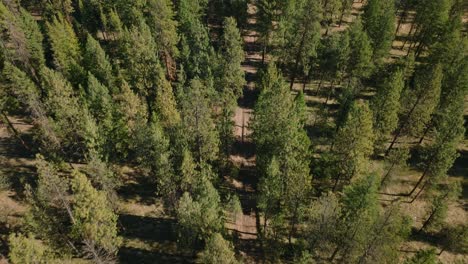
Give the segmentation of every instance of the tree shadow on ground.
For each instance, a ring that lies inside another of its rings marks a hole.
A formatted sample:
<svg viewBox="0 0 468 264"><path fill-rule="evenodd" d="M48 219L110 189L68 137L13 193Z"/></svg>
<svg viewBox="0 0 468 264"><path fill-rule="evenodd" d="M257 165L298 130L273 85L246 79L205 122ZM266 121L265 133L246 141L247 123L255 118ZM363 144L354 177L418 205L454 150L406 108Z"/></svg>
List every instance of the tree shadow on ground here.
<svg viewBox="0 0 468 264"><path fill-rule="evenodd" d="M119 217L119 222L121 226L122 230L122 236L129 238L136 238L156 242L170 241L174 242L177 240L175 226L176 228L176 223L174 219L160 218L133 215L125 214L121 214Z"/></svg>
<svg viewBox="0 0 468 264"><path fill-rule="evenodd" d="M145 246L154 244L161 245L169 243L175 245L177 242L176 223L174 219L160 218L123 214L119 216L119 223L121 231L120 235L125 239L136 239L144 242ZM152 250L145 248L138 248L125 245L119 251L119 257L120 263L194 263L193 256L189 256L181 253L178 249L170 250L166 247L162 246L154 250Z"/></svg>
<svg viewBox="0 0 468 264"><path fill-rule="evenodd" d="M125 200L135 200L146 205L151 205L155 203L155 197L156 187L155 182L151 181L150 177L139 176L135 176L135 181L128 182L121 186L117 191L118 195Z"/></svg>

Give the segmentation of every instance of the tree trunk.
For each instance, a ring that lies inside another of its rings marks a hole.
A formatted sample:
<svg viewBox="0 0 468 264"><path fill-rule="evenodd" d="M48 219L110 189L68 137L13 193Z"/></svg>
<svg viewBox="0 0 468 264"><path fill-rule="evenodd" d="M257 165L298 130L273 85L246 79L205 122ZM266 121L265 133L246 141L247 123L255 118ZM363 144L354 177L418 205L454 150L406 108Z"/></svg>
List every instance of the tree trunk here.
<svg viewBox="0 0 468 264"><path fill-rule="evenodd" d="M426 167L423 173L419 179L417 183L410 192L407 196L411 196L417 188L422 182L425 178L429 170L429 166L426 166Z"/></svg>
<svg viewBox="0 0 468 264"><path fill-rule="evenodd" d="M418 233L422 232L432 219L434 215L436 210L432 210L431 214L430 215L423 224L421 228L418 231Z"/></svg>
<svg viewBox="0 0 468 264"><path fill-rule="evenodd" d="M411 204L416 200L423 191L425 188L428 182L427 180L424 184L413 199L409 202Z"/></svg>
<svg viewBox="0 0 468 264"><path fill-rule="evenodd" d="M327 105L333 91L334 87L334 79L331 83L331 85L329 89L329 94L328 92L327 98L325 102L325 105Z"/></svg>
<svg viewBox="0 0 468 264"><path fill-rule="evenodd" d="M384 183L390 174L393 169L395 165L395 163L392 163L391 167L389 169L385 175L382 179L381 182L380 187L382 187Z"/></svg>
<svg viewBox="0 0 468 264"><path fill-rule="evenodd" d="M407 124L408 123L411 116L414 111L419 103L420 99L421 101L422 94L426 91L422 90L418 95L418 97L416 101L411 109L406 116L404 121L399 127L390 145L385 154L385 156L388 156L389 153L393 147L399 137L400 136L403 129Z"/></svg>
<svg viewBox="0 0 468 264"><path fill-rule="evenodd" d="M321 89L321 87L323 82L324 74L323 71L320 75L320 79L318 87L317 86L316 96L318 96Z"/></svg>
<svg viewBox="0 0 468 264"><path fill-rule="evenodd" d="M293 87L295 79L297 74L298 64L299 64L298 60L296 60L294 68L292 74L290 84L290 90L293 90Z"/></svg>
<svg viewBox="0 0 468 264"><path fill-rule="evenodd" d="M336 190L341 177L341 175L338 175L335 180L334 186L332 190L334 193Z"/></svg>
<svg viewBox="0 0 468 264"><path fill-rule="evenodd" d="M329 258L329 262L332 262L336 256L340 249L340 246L337 246L333 253L331 254L333 255Z"/></svg>
<svg viewBox="0 0 468 264"><path fill-rule="evenodd" d="M432 121L426 128L418 143L420 145L421 145L425 138L427 134L430 130L432 127Z"/></svg>
<svg viewBox="0 0 468 264"><path fill-rule="evenodd" d="M409 32L406 39L405 40L401 48L402 51L406 45L407 41L411 38L412 31L413 33L415 23L413 23L415 22L411 23L410 31ZM408 52L408 55L411 49L411 44Z"/></svg>

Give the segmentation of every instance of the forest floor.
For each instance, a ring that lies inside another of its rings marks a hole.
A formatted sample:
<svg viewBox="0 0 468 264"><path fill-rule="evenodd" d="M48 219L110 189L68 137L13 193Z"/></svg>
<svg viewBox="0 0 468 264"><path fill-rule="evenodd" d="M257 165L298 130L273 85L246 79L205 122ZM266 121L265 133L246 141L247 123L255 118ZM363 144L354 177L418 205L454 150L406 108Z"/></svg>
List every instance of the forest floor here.
<svg viewBox="0 0 468 264"><path fill-rule="evenodd" d="M245 52L245 60L241 67L245 72L247 83L244 88L242 98L239 99L234 118L235 128L235 143L230 160L237 169L237 175L229 175L225 176L226 184L237 193L240 199L243 212L235 218L235 221L227 222L227 227L237 239L235 245L243 257L246 263L254 263L258 258L261 251L258 238L260 219L256 205L256 187L258 180L256 176L256 171L255 148L252 141L249 125L253 114L253 109L258 95L258 91L255 87L257 72L262 63L261 46L257 43L258 35L256 31L256 6L249 2L248 11L248 18L246 27L243 31L243 35Z"/></svg>

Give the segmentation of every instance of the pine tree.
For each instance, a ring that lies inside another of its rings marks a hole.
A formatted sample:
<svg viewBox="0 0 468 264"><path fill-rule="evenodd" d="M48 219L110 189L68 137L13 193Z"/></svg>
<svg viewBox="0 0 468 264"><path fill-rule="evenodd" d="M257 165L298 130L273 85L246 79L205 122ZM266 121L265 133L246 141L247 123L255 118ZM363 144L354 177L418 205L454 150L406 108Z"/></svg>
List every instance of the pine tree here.
<svg viewBox="0 0 468 264"><path fill-rule="evenodd" d="M303 127L304 108L300 100L295 101L275 67L271 64L262 79L260 90L262 90L260 97L255 107L255 117L253 123L253 136L257 149L257 165L262 176L277 178L275 163L271 163L275 157L279 164L280 186L273 182L271 187L269 183L265 183L266 190L272 188L281 190L280 210L286 215L290 215L288 238L290 244L295 231L298 220L302 211L301 208L304 204L309 194L311 186L311 177L309 171L309 153L310 141ZM267 196L260 199L269 204L275 201L267 201L271 198L269 193L259 194Z"/></svg>
<svg viewBox="0 0 468 264"><path fill-rule="evenodd" d="M75 96L70 83L65 80L61 74L52 70L45 68L43 72L44 86L47 90L47 96L45 104L48 116L53 116L53 128L62 146L61 150L67 154L83 156L90 150L97 146L97 127L86 106L83 106L79 99Z"/></svg>
<svg viewBox="0 0 468 264"><path fill-rule="evenodd" d="M438 0L436 1L425 0L417 2L415 8L416 12L415 21L417 27L414 34L415 36L415 45L418 44L415 51L416 56L418 58L424 47L429 47L433 44L438 41L439 37L442 33L447 22L449 18L450 6L452 1L448 0ZM410 52L412 49L410 45Z"/></svg>
<svg viewBox="0 0 468 264"><path fill-rule="evenodd" d="M326 31L325 35L328 35L329 30L330 26L336 22L339 22L337 21L341 8L342 10L342 1L340 0L325 0L320 2L322 2L323 15L323 19L326 26Z"/></svg>
<svg viewBox="0 0 468 264"><path fill-rule="evenodd" d="M243 42L235 20L232 18L227 18L224 20L223 27L224 33L221 42L221 50L220 54L221 58L219 74L219 80L216 84L218 89L223 97L228 97L234 100L242 96L242 89L246 82L244 76L244 72L241 67L241 64L244 60Z"/></svg>
<svg viewBox="0 0 468 264"><path fill-rule="evenodd" d="M31 209L27 214L25 218L26 227L34 234L41 237L44 242L63 256L70 255L69 240L70 242L69 229L69 224L74 222L74 218L71 205L71 201L69 192L70 186L69 180L59 173L59 167L55 164L46 161L42 155L36 155L36 165L38 174L37 187L33 190L29 187L26 188L26 196L31 205Z"/></svg>
<svg viewBox="0 0 468 264"><path fill-rule="evenodd" d="M108 155L112 150L113 142L111 141L112 137L111 135L114 131L114 108L112 99L110 95L107 87L103 85L89 72L88 78L87 101L89 105L89 111L96 121L97 126L98 130L98 143L102 150L104 155Z"/></svg>
<svg viewBox="0 0 468 264"><path fill-rule="evenodd" d="M157 88L155 107L159 117L162 124L165 128L171 128L177 125L181 122L180 114L177 108L177 103L174 94L173 89L170 83L166 78L161 68L158 67L156 84Z"/></svg>
<svg viewBox="0 0 468 264"><path fill-rule="evenodd" d="M315 57L317 48L320 38L320 27L321 13L322 11L320 5L317 1L309 0L296 1L294 8L295 13L292 17L291 25L286 32L286 44L283 48L285 51L283 61L293 64L290 87L292 89L295 80L298 76L301 68L303 72L307 72L311 66L310 64L310 57Z"/></svg>
<svg viewBox="0 0 468 264"><path fill-rule="evenodd" d="M211 64L213 55L213 50L211 46L207 28L201 21L204 9L202 5L199 1L183 0L179 2L178 13L179 29L181 34L180 47L180 56L185 71L189 80L198 77L203 80L209 80L212 76Z"/></svg>
<svg viewBox="0 0 468 264"><path fill-rule="evenodd" d="M434 110L438 103L439 102L442 76L442 69L440 64L436 64L438 65L426 66L416 72L413 89L406 89L402 96L402 115L399 126L395 132L392 142L386 152L387 155L401 135L405 133L410 135L417 136L423 132L424 128L430 120Z"/></svg>
<svg viewBox="0 0 468 264"><path fill-rule="evenodd" d="M343 191L343 197L341 198L342 208L342 223L336 227L340 234L340 238L334 251L330 258L330 262L334 260L338 253L342 252L343 259L347 259L348 257L355 256L356 251L360 248L369 235L368 227L374 223L378 216L378 204L377 195L378 177L375 175L370 175L358 179L350 185L345 187Z"/></svg>
<svg viewBox="0 0 468 264"><path fill-rule="evenodd" d="M208 161L215 160L219 149L219 136L216 131L214 121L212 117L211 104L207 88L203 84L198 78L191 81L189 89L182 100L181 105L182 123L187 135L189 138L189 143L195 158L199 162L203 160Z"/></svg>
<svg viewBox="0 0 468 264"><path fill-rule="evenodd" d="M264 222L263 230L262 231L264 236L268 232L267 227L268 222L271 222L283 217L281 212L282 190L282 184L280 167L279 163L274 156L266 170L265 175L261 178L258 186L258 190L260 194L257 201L257 205L259 209L263 212Z"/></svg>
<svg viewBox="0 0 468 264"><path fill-rule="evenodd" d="M181 182L180 187L181 191L186 192L191 192L193 189L195 184L198 180L199 174L197 170L196 169L196 165L195 161L194 161L190 151L186 149L184 149L182 154L182 158L179 170L179 174L181 175Z"/></svg>
<svg viewBox="0 0 468 264"><path fill-rule="evenodd" d="M23 32L26 39L26 47L28 52L29 58L29 62L25 66L24 70L32 75L34 80L39 83L40 76L39 75L41 70L45 65L45 61L43 43L43 36L38 24L30 14L26 10L22 9L20 11L20 26Z"/></svg>
<svg viewBox="0 0 468 264"><path fill-rule="evenodd" d="M219 62L215 74L215 87L219 94L219 102L216 102L221 109L217 122L221 143L221 150L225 160L229 156L234 138L233 131L234 127L234 123L232 119L237 103L237 99L242 96L244 86L246 83L243 69L241 68L241 64L244 60L243 42L238 28L235 19L231 17L225 19L223 25L223 35L221 40L220 51L218 55Z"/></svg>
<svg viewBox="0 0 468 264"><path fill-rule="evenodd" d="M331 252L336 244L341 238L340 233L337 227L341 225L341 206L337 196L332 193L325 193L315 201L313 201L306 214L306 220L304 221L307 247L311 252L316 252L316 254L327 253Z"/></svg>
<svg viewBox="0 0 468 264"><path fill-rule="evenodd" d="M8 62L4 64L4 68L0 78L0 93L2 96L0 102L1 109L4 115L9 111L12 110L10 105L12 98L18 101L14 103L15 106L14 111L19 107L20 108L31 116L38 128L35 132L34 135L41 148L44 153L51 153L60 149L61 142L59 137L55 132L55 128L51 119L47 114L46 107L40 97L45 94L44 88L41 90L36 86L26 73L22 71ZM6 120L8 124L8 119Z"/></svg>
<svg viewBox="0 0 468 264"><path fill-rule="evenodd" d="M54 262L52 250L31 235L26 236L19 234L12 233L9 237L9 248L10 246L9 258L12 264L45 264L49 263Z"/></svg>
<svg viewBox="0 0 468 264"><path fill-rule="evenodd" d="M283 149L284 145L288 142L289 132L292 131L292 127L294 122L291 118L291 112L294 107L293 98L288 89L285 89L282 77L274 65L270 64L260 80L259 87L261 93L255 108L255 115L252 124L253 134L253 138L256 144L257 152L257 166L263 172L270 162L271 158L275 156L280 159L279 155Z"/></svg>
<svg viewBox="0 0 468 264"><path fill-rule="evenodd" d="M136 136L134 149L137 161L141 164L144 169L148 170L148 173L156 184L158 194L161 195L170 206L175 206L175 196L177 189L170 152L169 145L169 141L165 134L161 125L157 120L153 120L148 124L138 129Z"/></svg>
<svg viewBox="0 0 468 264"><path fill-rule="evenodd" d="M110 62L108 57L105 52L102 48L98 41L95 40L92 36L88 34L85 48L83 58L83 64L86 70L93 74L99 81L108 87L111 91L113 93L117 92L114 81L114 78L112 72L112 66Z"/></svg>
<svg viewBox="0 0 468 264"><path fill-rule="evenodd" d="M350 76L358 78L364 78L369 77L372 72L372 64L371 62L373 54L372 47L372 43L366 32L364 30L360 19L355 20L349 29L350 41L350 58L348 64L348 72Z"/></svg>
<svg viewBox="0 0 468 264"><path fill-rule="evenodd" d="M404 72L401 70L397 70L391 74L389 78L384 81L383 85L379 87L376 95L373 100L371 105L374 115L374 129L376 133L376 147L379 149L383 148L383 144L386 142L386 137L396 129L398 125L398 114L400 110L400 98L404 85Z"/></svg>
<svg viewBox="0 0 468 264"><path fill-rule="evenodd" d="M75 170L72 174L73 178L71 184L74 198L73 209L74 220L71 232L74 237L81 240L88 241L90 245L94 245L95 247L104 249L108 254L115 254L120 246L121 240L117 234L117 216L110 207L105 193L95 190L85 175Z"/></svg>
<svg viewBox="0 0 468 264"><path fill-rule="evenodd" d="M373 57L374 61L379 61L388 56L391 48L395 30L395 13L396 13L394 1L378 0L370 0L365 7L363 17L364 28L372 42L373 52Z"/></svg>
<svg viewBox="0 0 468 264"><path fill-rule="evenodd" d="M38 25L36 22L28 12L21 8L12 6L12 3L0 3L0 29L2 30L1 39L4 59L11 62L22 70L28 73L37 84L39 81L41 68L45 65L44 51L42 45L43 37Z"/></svg>
<svg viewBox="0 0 468 264"><path fill-rule="evenodd" d="M351 106L346 120L343 126L338 131L335 137L333 148L333 153L339 157L340 161L336 166L338 165L340 173L334 177L336 177L333 189L336 190L340 181L349 181L356 176L361 174L367 169L368 159L373 152L374 137L372 125L372 113L366 103L360 103L354 102Z"/></svg>
<svg viewBox="0 0 468 264"><path fill-rule="evenodd" d="M463 98L458 98L458 100L454 101L446 111L437 128L438 129L434 137L434 143L426 148L422 157L423 163L423 172L418 181L409 194L411 195L425 179L426 181L412 201L417 198L427 184L435 185L442 179L446 177L446 174L451 167L458 156L457 147L465 132L463 117ZM426 180L427 175L431 178Z"/></svg>
<svg viewBox="0 0 468 264"><path fill-rule="evenodd" d="M340 81L344 76L346 72L347 65L350 58L350 43L349 34L344 33L342 34L334 34L326 38L322 39L321 47L319 51L319 55L320 81L318 89L316 94L319 94L322 84L323 80L327 80L331 82L328 99L333 91L334 87L333 86L336 81Z"/></svg>
<svg viewBox="0 0 468 264"><path fill-rule="evenodd" d="M177 218L180 229L180 239L185 243L192 244L201 241L206 241L213 235L221 231L223 228L222 208L220 206L220 198L218 193L210 181L211 175L210 169L205 169L194 186L194 190L192 194L185 192L179 201L177 211Z"/></svg>
<svg viewBox="0 0 468 264"><path fill-rule="evenodd" d="M460 196L461 192L461 186L459 182L456 182L438 189L441 190L436 190L436 194L431 197L430 202L427 209L427 217L419 231L423 231L434 230L440 229L444 224L445 220L447 216L448 208L449 203L456 199Z"/></svg>
<svg viewBox="0 0 468 264"><path fill-rule="evenodd" d="M260 36L259 35L259 40L262 46L262 64L264 64L265 60L273 33L274 30L273 21L275 21L276 15L276 1L260 0L256 5L258 9L257 14L257 25Z"/></svg>
<svg viewBox="0 0 468 264"><path fill-rule="evenodd" d="M134 27L129 30L125 31L122 46L122 55L125 63L123 73L126 80L139 95L145 98L148 115L148 122L151 121L155 108L154 102L155 102L157 90L156 84L158 80L157 72L162 70L159 64L159 60L157 56L157 49L156 44L149 28L144 22L138 27Z"/></svg>
<svg viewBox="0 0 468 264"><path fill-rule="evenodd" d="M148 117L147 108L141 98L132 91L127 83L123 82L120 89L121 91L113 97L116 110L115 113L114 131L111 142L114 142L114 157L127 158L135 146L135 138L138 131L147 121Z"/></svg>
<svg viewBox="0 0 468 264"><path fill-rule="evenodd" d="M223 238L221 234L215 233L210 237L206 243L205 249L201 253L199 259L201 263L212 264L216 264L220 263L227 264L234 264L239 263L235 257L233 246L227 241Z"/></svg>
<svg viewBox="0 0 468 264"><path fill-rule="evenodd" d="M444 117L451 108L454 103L462 107L460 104L468 91L468 61L466 60L468 52L468 40L460 40L459 36L454 36L452 40L445 41L439 44L435 45L433 53L431 56L431 61L443 63L442 64L444 75L442 80L441 89L440 101L432 116L432 118L426 126L421 138L420 139L420 144L423 142L426 136L430 136L437 128ZM463 52L454 52L454 50L458 51L460 50ZM450 46L449 50L445 45Z"/></svg>
<svg viewBox="0 0 468 264"><path fill-rule="evenodd" d="M104 12L104 7L105 3L101 3L101 1L93 0L79 0L78 4L78 8L80 16L79 15L80 21L86 28L91 34L96 35L99 30L102 30L105 23L103 22L106 20Z"/></svg>
<svg viewBox="0 0 468 264"><path fill-rule="evenodd" d="M146 3L148 9L147 19L149 27L150 27L155 40L158 51L165 67L167 76L171 80L175 79L175 74L176 66L175 59L178 57L179 53L177 46L179 39L177 32L178 23L175 19L175 15L172 1L166 0L151 0Z"/></svg>
<svg viewBox="0 0 468 264"><path fill-rule="evenodd" d="M72 0L51 0L41 4L43 9L43 15L50 20L51 20L56 17L62 15L69 21L71 21L71 17L70 16L74 11L73 5L72 4Z"/></svg>
<svg viewBox="0 0 468 264"><path fill-rule="evenodd" d="M362 245L362 250L356 259L358 263L368 263L383 262L387 263L398 262L399 256L398 252L401 244L409 236L411 229L410 219L401 215L400 209L398 204L392 204L387 208L373 224L370 230L370 235Z"/></svg>
<svg viewBox="0 0 468 264"><path fill-rule="evenodd" d="M52 52L53 52L54 65L58 71L59 71L68 79L72 82L77 85L83 82L83 70L80 65L82 58L79 41L72 27L67 20L65 20L62 16L58 16L50 22L46 22L46 26Z"/></svg>

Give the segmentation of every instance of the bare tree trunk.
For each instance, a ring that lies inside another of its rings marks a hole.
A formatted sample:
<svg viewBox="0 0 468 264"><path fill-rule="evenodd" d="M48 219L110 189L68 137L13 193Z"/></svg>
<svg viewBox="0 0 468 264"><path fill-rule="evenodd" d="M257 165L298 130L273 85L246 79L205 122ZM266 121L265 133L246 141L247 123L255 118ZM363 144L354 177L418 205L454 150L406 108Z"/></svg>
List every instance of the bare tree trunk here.
<svg viewBox="0 0 468 264"><path fill-rule="evenodd" d="M418 97L416 101L411 109L406 116L404 121L399 127L390 145L385 154L385 156L388 156L389 153L393 147L400 135L404 128L407 124L408 123L410 118L420 101L423 93L424 93L424 90L422 90L418 95Z"/></svg>
<svg viewBox="0 0 468 264"><path fill-rule="evenodd" d="M425 138L428 133L432 127L432 121L426 128L418 143L420 145L421 145Z"/></svg>
<svg viewBox="0 0 468 264"><path fill-rule="evenodd" d="M417 188L422 182L425 178L429 170L429 166L426 166L426 167L423 173L419 179L417 183L413 188L408 195L409 196L411 196Z"/></svg>
<svg viewBox="0 0 468 264"><path fill-rule="evenodd" d="M424 181L426 182L424 184L415 196L409 203L412 204L420 195L423 191L427 185L428 181Z"/></svg>
<svg viewBox="0 0 468 264"><path fill-rule="evenodd" d="M412 34L414 29L415 23L413 23L415 22L411 23L410 31L409 32L406 39L405 40L401 48L402 51L406 45L407 41L411 38L411 34ZM408 55L411 49L411 44L408 52Z"/></svg>
<svg viewBox="0 0 468 264"><path fill-rule="evenodd" d="M334 87L334 79L331 83L331 85L329 89L329 94L328 92L327 98L325 102L325 105L327 105L333 91Z"/></svg>
<svg viewBox="0 0 468 264"><path fill-rule="evenodd" d="M334 186L332 190L334 192L335 192L338 186L338 184L341 178L341 174L340 174L336 177L335 181Z"/></svg>
<svg viewBox="0 0 468 264"><path fill-rule="evenodd" d="M395 165L395 163L392 163L391 167L389 169L385 175L382 179L380 185L380 187L382 187L384 183L390 174L393 169Z"/></svg>

